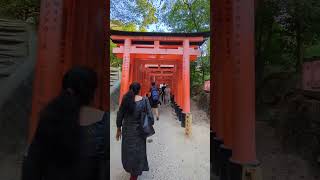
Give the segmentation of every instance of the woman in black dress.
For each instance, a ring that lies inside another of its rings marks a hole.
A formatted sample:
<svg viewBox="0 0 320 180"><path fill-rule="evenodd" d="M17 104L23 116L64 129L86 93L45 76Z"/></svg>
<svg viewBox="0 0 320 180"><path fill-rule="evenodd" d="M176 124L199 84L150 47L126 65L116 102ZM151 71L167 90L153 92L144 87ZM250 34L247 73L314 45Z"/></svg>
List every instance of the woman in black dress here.
<svg viewBox="0 0 320 180"><path fill-rule="evenodd" d="M29 147L24 159L22 171L22 180L103 180L107 179L106 171L108 162L106 154L108 154L106 145L109 145L109 139L106 134L109 134L109 123L107 123L109 114L89 106L93 100L97 84L97 77L95 72L89 69L81 67L75 67L65 74L62 84L62 90L60 94L50 102L41 112L38 127L32 143Z"/></svg>
<svg viewBox="0 0 320 180"><path fill-rule="evenodd" d="M146 151L146 139L141 134L140 126L141 124L141 117L142 111L147 110L147 115L151 118L151 123L153 126L154 122L153 115L151 111L151 107L147 98L139 96L140 88L141 88L140 84L135 82L130 85L130 90L125 94L123 98L118 112L116 121L117 125L117 132L116 137L118 141L122 137L122 163L124 168L127 172L131 174L130 180L136 180L138 176L142 174L143 171L148 171L149 169Z"/></svg>

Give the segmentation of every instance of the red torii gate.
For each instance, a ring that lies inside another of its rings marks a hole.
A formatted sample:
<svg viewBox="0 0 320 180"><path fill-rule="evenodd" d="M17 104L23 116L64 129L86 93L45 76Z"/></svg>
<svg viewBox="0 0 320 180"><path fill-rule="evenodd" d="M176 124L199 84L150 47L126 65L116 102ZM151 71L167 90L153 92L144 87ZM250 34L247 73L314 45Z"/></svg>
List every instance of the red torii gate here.
<svg viewBox="0 0 320 180"><path fill-rule="evenodd" d="M120 94L120 101L125 93L128 92L129 84L135 81L142 83L142 95L145 95L149 89L152 81L154 81L158 84L163 82L173 85L172 92L178 105L182 108L184 113L190 113L190 61L195 61L200 54L199 46L205 41L205 38L209 36L209 33L170 33L148 32L135 32L115 31L111 31L111 40L118 45L112 50L119 58L123 58ZM157 68L146 67L147 64L152 64L157 66ZM171 77L170 83L166 81L165 77ZM162 66L171 66L174 68L162 67Z"/></svg>
<svg viewBox="0 0 320 180"><path fill-rule="evenodd" d="M247 167L255 168L259 165L256 158L255 135L255 102L254 57L254 28L255 0L211 0L211 76L211 127L213 135L213 150L216 152L212 154L214 165L214 170L223 177L227 176L234 180L243 179ZM36 129L38 112L47 102L59 93L61 79L64 72L74 65L83 65L95 68L99 75L99 87L95 102L95 106L109 112L109 61L109 45L110 29L108 20L110 16L110 1L100 0L83 1L79 0L42 0L39 30L38 55L33 88L32 111L28 138L30 142ZM176 60L177 54L184 59L198 50L189 51L183 56L183 49L189 48L175 49L168 51L153 48L152 51L136 49L137 53L147 54L150 58L162 60L171 59ZM144 60L143 55L136 54L129 56L130 49L123 49L119 48L118 53L123 53L127 69L128 61L133 56L143 64ZM183 63L176 64L176 72L180 71L190 64L188 60ZM127 84L122 88L122 93L127 89L129 82L136 79L128 79L130 72L126 71ZM163 37L156 39L149 36L142 41L161 41ZM187 47L193 41L191 36L189 40L185 40L182 47ZM174 89L174 94L181 94L181 84ZM170 37L165 41L183 41L178 37ZM187 79L183 74L177 73L176 80ZM188 108L188 104L177 97L176 101ZM126 47L130 47L132 42L130 39L123 42ZM147 77L147 72L139 74ZM187 69L184 74L189 74ZM220 156L218 162L216 156ZM146 93L146 88L142 91Z"/></svg>

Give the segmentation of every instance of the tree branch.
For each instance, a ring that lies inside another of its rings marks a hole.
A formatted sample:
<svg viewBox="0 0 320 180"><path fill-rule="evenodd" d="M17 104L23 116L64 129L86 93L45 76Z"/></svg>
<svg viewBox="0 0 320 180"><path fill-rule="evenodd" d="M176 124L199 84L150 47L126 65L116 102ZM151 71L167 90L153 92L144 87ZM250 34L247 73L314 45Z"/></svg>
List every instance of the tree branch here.
<svg viewBox="0 0 320 180"><path fill-rule="evenodd" d="M184 2L184 3L188 8L191 15L191 17L195 26L195 27L198 33L200 30L199 26L196 22L196 20L192 11L192 9L191 4L186 1L188 0L182 2Z"/></svg>

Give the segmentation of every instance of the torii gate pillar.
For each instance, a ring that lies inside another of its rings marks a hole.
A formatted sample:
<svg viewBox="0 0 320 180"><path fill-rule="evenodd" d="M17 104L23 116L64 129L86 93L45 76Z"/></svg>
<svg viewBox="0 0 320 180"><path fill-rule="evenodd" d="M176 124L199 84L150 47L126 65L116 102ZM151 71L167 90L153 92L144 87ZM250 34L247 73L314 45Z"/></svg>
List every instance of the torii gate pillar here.
<svg viewBox="0 0 320 180"><path fill-rule="evenodd" d="M212 4L212 20L213 26L211 43L213 47L211 52L213 59L212 83L211 96L213 103L211 107L212 117L211 128L214 136L213 145L214 152L213 157L213 170L223 179L244 180L248 174L253 179L261 179L261 173L259 163L256 157L255 130L255 68L254 63L255 59L254 46L254 22L255 0L239 0L235 1L229 0L214 0L214 4Z"/></svg>
<svg viewBox="0 0 320 180"><path fill-rule="evenodd" d="M120 92L119 103L121 103L122 98L125 93L129 90L129 86L130 64L130 54L131 40L129 39L125 39L124 46L123 60L122 69L122 74L121 83Z"/></svg>
<svg viewBox="0 0 320 180"><path fill-rule="evenodd" d="M109 36L110 27L106 26L110 13L109 1L101 0L88 1L68 0L42 0L41 5L39 31L38 52L35 74L35 79L33 85L32 110L29 124L28 143L31 143L37 128L39 111L52 99L60 93L62 78L65 72L75 65L79 65L89 67L95 70L98 76L98 86L94 103L95 107L108 112L109 110L109 56L109 40L105 38Z"/></svg>
<svg viewBox="0 0 320 180"><path fill-rule="evenodd" d="M238 177L238 173L242 174L245 173L253 174L248 171L250 168L255 170L256 175L252 176L258 176L259 172L259 163L256 158L255 127L255 61L254 30L255 0L240 0L238 1L232 1L233 5L232 7L233 25L234 28L233 33L233 51L234 55L233 62L234 71L233 76L234 81L233 88L233 139L234 139L233 143L232 156L230 160L231 170L235 173L231 174L231 179L237 180L242 178Z"/></svg>
<svg viewBox="0 0 320 180"><path fill-rule="evenodd" d="M183 102L183 109L185 113L190 113L190 63L189 46L189 40L187 39L183 41L183 58L182 75L183 81L182 79L184 89Z"/></svg>

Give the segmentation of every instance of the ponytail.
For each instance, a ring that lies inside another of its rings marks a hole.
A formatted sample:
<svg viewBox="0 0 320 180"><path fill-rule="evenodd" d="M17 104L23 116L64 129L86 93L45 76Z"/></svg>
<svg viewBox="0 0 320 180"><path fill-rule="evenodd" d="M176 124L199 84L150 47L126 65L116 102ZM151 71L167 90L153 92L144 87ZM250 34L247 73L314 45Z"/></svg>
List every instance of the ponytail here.
<svg viewBox="0 0 320 180"><path fill-rule="evenodd" d="M63 90L59 96L54 99L40 112L40 116L38 130L36 136L41 143L40 144L44 150L45 154L43 158L48 160L48 162L55 162L67 165L77 158L77 152L79 152L79 146L80 127L79 120L80 110L81 106L79 98L73 94L70 90Z"/></svg>
<svg viewBox="0 0 320 180"><path fill-rule="evenodd" d="M130 89L124 96L122 101L121 106L123 106L124 109L127 109L128 114L132 114L134 112L135 108L135 95L132 89Z"/></svg>
<svg viewBox="0 0 320 180"><path fill-rule="evenodd" d="M130 85L129 90L124 96L122 100L121 105L120 107L126 109L128 113L128 114L132 114L134 111L136 106L135 99L135 95L138 95L141 87L139 83L135 82Z"/></svg>

